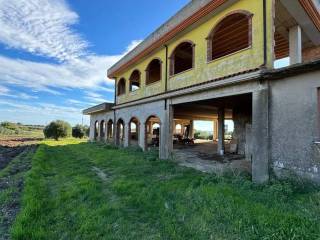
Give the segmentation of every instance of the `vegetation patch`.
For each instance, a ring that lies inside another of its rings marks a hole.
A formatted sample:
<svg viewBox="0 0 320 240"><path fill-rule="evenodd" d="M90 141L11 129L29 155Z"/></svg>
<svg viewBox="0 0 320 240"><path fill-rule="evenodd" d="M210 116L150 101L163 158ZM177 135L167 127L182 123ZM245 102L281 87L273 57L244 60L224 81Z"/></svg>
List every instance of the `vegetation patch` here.
<svg viewBox="0 0 320 240"><path fill-rule="evenodd" d="M31 160L37 146L33 145L34 146L24 146L19 149L19 155L11 160L9 155L5 156L11 161L4 169L0 170L0 239L10 239L9 231L10 227L14 220L20 208L20 203L24 182L24 178L27 172L31 167ZM4 156L1 153L1 148L0 151L0 156ZM14 150L16 155L17 151Z"/></svg>
<svg viewBox="0 0 320 240"><path fill-rule="evenodd" d="M293 183L274 181L268 185L260 186L251 183L250 179L242 176L231 176L220 177L181 167L169 161L159 161L153 153L146 154L140 151L123 150L110 146L72 140L46 141L39 147L32 160L32 168L27 176L23 199L23 207L11 231L13 239L211 239L320 239L320 190L314 187L297 186Z"/></svg>

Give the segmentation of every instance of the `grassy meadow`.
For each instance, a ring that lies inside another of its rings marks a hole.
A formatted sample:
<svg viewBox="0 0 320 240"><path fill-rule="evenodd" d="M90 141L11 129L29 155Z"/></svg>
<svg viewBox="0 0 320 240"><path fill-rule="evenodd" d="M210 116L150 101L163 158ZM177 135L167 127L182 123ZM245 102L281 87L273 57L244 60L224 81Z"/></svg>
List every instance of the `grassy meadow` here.
<svg viewBox="0 0 320 240"><path fill-rule="evenodd" d="M110 146L75 140L63 140L61 141L43 141L32 158L32 167L25 177L25 185L22 197L21 210L10 230L12 239L162 239L286 239L320 239L320 191L315 187L298 183L276 181L264 186L256 186L245 176L229 176L221 177L211 174L206 174L178 166L168 161L159 161L154 153L143 153L138 150L120 150Z"/></svg>

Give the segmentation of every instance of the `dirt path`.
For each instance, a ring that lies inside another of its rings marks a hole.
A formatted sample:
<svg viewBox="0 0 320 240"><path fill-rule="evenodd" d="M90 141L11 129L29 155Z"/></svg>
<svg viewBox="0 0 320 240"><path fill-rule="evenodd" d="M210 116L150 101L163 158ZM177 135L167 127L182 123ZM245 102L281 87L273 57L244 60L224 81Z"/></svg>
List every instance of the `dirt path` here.
<svg viewBox="0 0 320 240"><path fill-rule="evenodd" d="M16 216L20 209L22 191L23 191L25 175L31 167L31 160L34 153L36 151L37 145L29 145L21 144L21 142L16 142L15 146L10 145L11 143L7 144L7 146L0 146L0 240L5 240L10 239L9 234L10 228L15 219Z"/></svg>

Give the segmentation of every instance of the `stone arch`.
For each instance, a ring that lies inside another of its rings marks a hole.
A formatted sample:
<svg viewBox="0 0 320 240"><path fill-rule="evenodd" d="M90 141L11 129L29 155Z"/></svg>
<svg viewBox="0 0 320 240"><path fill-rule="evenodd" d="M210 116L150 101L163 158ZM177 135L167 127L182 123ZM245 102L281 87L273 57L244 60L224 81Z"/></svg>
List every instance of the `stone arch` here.
<svg viewBox="0 0 320 240"><path fill-rule="evenodd" d="M156 115L151 115L146 119L145 124L145 149L147 149L151 147L159 147L160 145L161 124L161 122L160 118Z"/></svg>
<svg viewBox="0 0 320 240"><path fill-rule="evenodd" d="M129 122L128 132L129 140L129 145L132 146L138 146L139 144L139 140L140 126L140 122L138 118L136 117L132 117Z"/></svg>
<svg viewBox="0 0 320 240"><path fill-rule="evenodd" d="M104 120L102 120L101 119L99 128L100 130L100 134L99 132L100 139L101 141L105 140L106 129L106 125Z"/></svg>
<svg viewBox="0 0 320 240"><path fill-rule="evenodd" d="M160 59L156 58L155 57L148 65L146 71L146 85L147 85L160 81L162 77L162 62Z"/></svg>
<svg viewBox="0 0 320 240"><path fill-rule="evenodd" d="M107 123L107 140L110 141L113 139L114 131L113 120L111 119L109 119Z"/></svg>
<svg viewBox="0 0 320 240"><path fill-rule="evenodd" d="M117 86L117 94L118 96L123 95L126 93L126 82L125 78L121 78L118 83Z"/></svg>
<svg viewBox="0 0 320 240"><path fill-rule="evenodd" d="M170 74L171 76L191 69L194 68L195 49L195 45L192 41L186 40L177 45L173 51L172 52L170 58Z"/></svg>
<svg viewBox="0 0 320 240"><path fill-rule="evenodd" d="M122 118L119 118L117 122L116 131L116 144L119 146L123 146L124 142L125 134L125 123Z"/></svg>
<svg viewBox="0 0 320 240"><path fill-rule="evenodd" d="M243 10L237 10L228 14L221 19L211 31L207 38L207 60L211 61L247 48L251 47L252 41L252 20L253 14L247 11Z"/></svg>
<svg viewBox="0 0 320 240"><path fill-rule="evenodd" d="M140 89L141 85L141 72L137 69L133 71L130 76L129 81L129 90L130 92L135 91L139 89Z"/></svg>

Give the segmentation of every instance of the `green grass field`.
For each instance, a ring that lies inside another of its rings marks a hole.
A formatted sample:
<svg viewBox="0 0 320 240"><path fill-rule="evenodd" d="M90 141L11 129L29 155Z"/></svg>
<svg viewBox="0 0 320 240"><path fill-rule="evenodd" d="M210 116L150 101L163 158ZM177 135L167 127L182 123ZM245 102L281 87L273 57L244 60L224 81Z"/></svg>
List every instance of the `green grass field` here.
<svg viewBox="0 0 320 240"><path fill-rule="evenodd" d="M275 182L266 186L256 186L244 177L234 176L218 177L214 175L201 173L194 170L181 167L167 161L159 161L153 153L147 154L132 150L121 150L105 145L81 142L76 140L42 142L32 160L32 168L27 174L22 199L22 209L11 229L12 239L164 239L286 239L320 239L320 190L310 186L285 182Z"/></svg>

